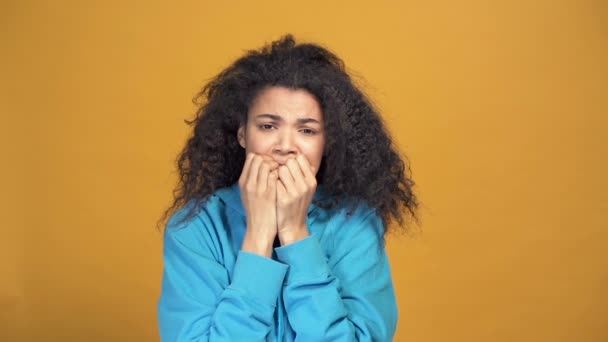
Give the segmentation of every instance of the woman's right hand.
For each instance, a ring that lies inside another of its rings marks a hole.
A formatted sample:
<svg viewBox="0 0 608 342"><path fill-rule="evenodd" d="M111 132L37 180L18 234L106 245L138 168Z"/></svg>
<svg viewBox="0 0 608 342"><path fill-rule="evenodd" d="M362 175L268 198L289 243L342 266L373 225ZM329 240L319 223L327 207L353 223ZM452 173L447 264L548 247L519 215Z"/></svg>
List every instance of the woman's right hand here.
<svg viewBox="0 0 608 342"><path fill-rule="evenodd" d="M276 196L276 185L278 178L278 168L279 164L270 157L248 152L245 162L239 181L239 185L241 193L241 200L246 212L247 229L241 250L264 256L271 258L273 243L277 233Z"/></svg>

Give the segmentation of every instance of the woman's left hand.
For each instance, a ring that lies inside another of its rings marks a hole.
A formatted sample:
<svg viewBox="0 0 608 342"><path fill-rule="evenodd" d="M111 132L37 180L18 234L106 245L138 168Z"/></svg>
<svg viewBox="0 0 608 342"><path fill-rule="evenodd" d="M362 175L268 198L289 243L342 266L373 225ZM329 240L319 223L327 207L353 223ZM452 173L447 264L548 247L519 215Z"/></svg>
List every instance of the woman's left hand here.
<svg viewBox="0 0 608 342"><path fill-rule="evenodd" d="M277 183L277 216L278 236L282 246L301 240L309 235L306 221L308 210L315 192L317 185L315 174L307 159L302 155L298 155L297 157L288 159L286 163L278 167L279 179Z"/></svg>

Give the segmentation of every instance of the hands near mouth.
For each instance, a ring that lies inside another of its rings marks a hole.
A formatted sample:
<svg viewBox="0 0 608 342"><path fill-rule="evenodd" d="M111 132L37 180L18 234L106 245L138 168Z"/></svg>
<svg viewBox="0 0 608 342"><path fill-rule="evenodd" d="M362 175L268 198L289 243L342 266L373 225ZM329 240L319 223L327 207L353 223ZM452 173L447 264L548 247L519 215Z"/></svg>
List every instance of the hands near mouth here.
<svg viewBox="0 0 608 342"><path fill-rule="evenodd" d="M288 158L282 166L270 157L252 153L248 153L239 181L241 197L247 215L247 231L243 243L242 250L270 257L272 253L272 246L276 236L278 236L282 246L295 242L308 236L308 229L306 224L307 212L317 187L316 179L314 170L303 155Z"/></svg>

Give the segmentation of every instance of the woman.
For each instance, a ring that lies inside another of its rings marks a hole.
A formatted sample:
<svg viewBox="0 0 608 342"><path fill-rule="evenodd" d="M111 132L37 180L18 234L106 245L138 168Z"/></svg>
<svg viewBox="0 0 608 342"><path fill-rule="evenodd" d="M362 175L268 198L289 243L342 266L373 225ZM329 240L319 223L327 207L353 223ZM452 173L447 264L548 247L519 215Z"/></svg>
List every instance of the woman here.
<svg viewBox="0 0 608 342"><path fill-rule="evenodd" d="M292 36L288 35L259 50L249 51L207 84L198 96L202 100L196 118L189 122L195 129L178 160L180 178L173 205L164 215L169 218L164 233L164 269L158 309L161 338L165 341L316 341L331 340L388 341L392 339L397 323L397 309L389 265L384 247L385 226L394 221L405 227L405 216L415 218L416 198L412 191L413 181L405 174L406 165L394 148L377 112L347 74L342 61L335 54L315 44L296 44Z"/></svg>

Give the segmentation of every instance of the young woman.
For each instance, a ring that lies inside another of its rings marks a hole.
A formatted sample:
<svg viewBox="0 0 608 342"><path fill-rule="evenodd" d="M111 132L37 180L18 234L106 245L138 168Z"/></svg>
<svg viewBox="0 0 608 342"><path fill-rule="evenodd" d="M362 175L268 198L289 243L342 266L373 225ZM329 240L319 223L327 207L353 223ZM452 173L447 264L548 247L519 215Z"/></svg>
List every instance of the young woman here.
<svg viewBox="0 0 608 342"><path fill-rule="evenodd" d="M397 310L390 269L384 247L384 237L389 221L405 229L406 218L415 218L416 198L412 191L413 182L406 173L408 168L393 146L378 114L364 94L354 85L341 60L335 54L316 44L296 44L292 36L288 35L259 50L249 51L208 83L198 96L202 100L196 118L188 123L194 126L193 134L178 159L180 178L173 205L165 213L163 220L169 217L164 233L164 269L158 309L160 332L163 341L391 341L396 328Z"/></svg>

